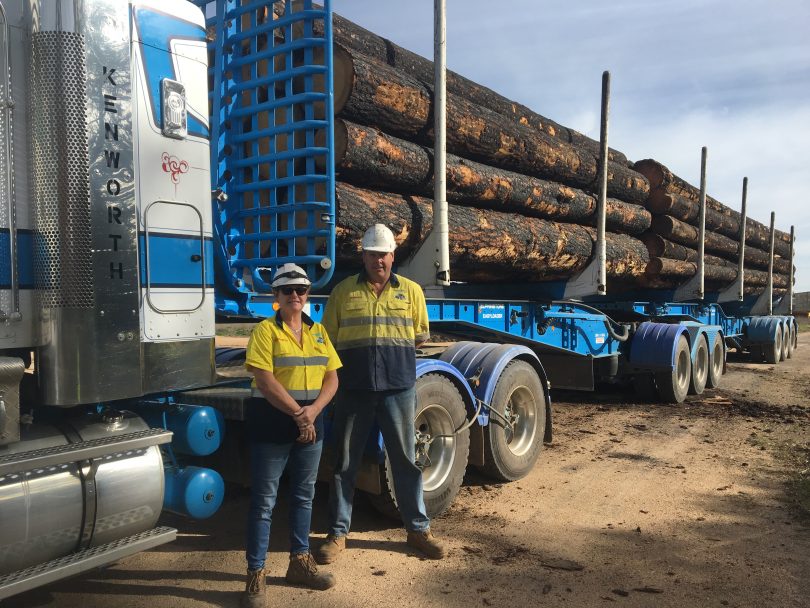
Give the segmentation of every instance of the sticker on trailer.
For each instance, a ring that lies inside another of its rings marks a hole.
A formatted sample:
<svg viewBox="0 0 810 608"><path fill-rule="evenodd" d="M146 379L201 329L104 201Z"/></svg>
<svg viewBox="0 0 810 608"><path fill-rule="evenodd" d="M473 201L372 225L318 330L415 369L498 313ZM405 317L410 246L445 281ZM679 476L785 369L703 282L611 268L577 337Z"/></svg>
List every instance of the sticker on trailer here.
<svg viewBox="0 0 810 608"><path fill-rule="evenodd" d="M505 305L479 305L478 310L480 319L501 320L505 318Z"/></svg>
<svg viewBox="0 0 810 608"><path fill-rule="evenodd" d="M606 334L595 334L594 339L595 337L595 344L604 344L606 339Z"/></svg>

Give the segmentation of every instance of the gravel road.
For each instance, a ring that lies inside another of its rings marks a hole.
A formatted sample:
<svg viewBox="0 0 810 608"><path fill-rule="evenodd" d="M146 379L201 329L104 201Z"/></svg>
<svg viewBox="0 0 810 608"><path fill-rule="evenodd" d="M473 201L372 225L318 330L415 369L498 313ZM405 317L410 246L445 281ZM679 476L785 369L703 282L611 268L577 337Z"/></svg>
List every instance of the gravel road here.
<svg viewBox="0 0 810 608"><path fill-rule="evenodd" d="M450 545L449 558L438 562L420 559L404 546L404 532L359 500L347 552L330 569L338 579L337 587L322 593L286 586L286 502L282 495L268 557L270 606L388 607L569 606L682 607L686 606L795 607L810 605L810 461L810 346L803 345L788 362L774 366L731 362L721 387L676 407L627 402L629 394L608 390L593 394L554 394L555 438L529 477L510 484L493 483L470 470L458 498L447 514L433 522L433 530ZM160 522L180 529L177 542L121 561L114 566L12 598L8 606L155 607L238 606L244 571L243 532L248 497L244 489L232 487L220 512L209 521L195 522L168 515ZM318 485L313 532L316 542L325 532L327 487Z"/></svg>

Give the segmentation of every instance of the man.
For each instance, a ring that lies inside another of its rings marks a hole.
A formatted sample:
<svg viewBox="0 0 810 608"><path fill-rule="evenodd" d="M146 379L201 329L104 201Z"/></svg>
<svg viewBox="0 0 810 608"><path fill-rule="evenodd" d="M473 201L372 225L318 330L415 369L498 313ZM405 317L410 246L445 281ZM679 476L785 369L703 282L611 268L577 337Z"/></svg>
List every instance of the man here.
<svg viewBox="0 0 810 608"><path fill-rule="evenodd" d="M375 420L381 430L392 469L397 503L407 531L407 544L433 559L442 559L446 553L442 544L431 534L424 504L421 469L415 464L415 349L429 338L428 318L424 295L418 284L392 273L396 245L392 232L380 223L367 230L362 239L363 271L342 281L332 290L324 315L324 324L344 366L339 371L340 386L335 409L334 428L336 456L335 471L330 494L331 525L326 541L314 555L320 564L332 563L344 548L350 526L355 480L369 433Z"/></svg>

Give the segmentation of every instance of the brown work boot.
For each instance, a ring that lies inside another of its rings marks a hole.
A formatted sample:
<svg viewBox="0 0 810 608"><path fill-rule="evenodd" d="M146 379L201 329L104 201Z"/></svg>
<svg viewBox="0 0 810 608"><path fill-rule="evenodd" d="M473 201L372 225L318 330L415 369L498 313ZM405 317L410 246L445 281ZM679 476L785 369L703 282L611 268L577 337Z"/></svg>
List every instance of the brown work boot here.
<svg viewBox="0 0 810 608"><path fill-rule="evenodd" d="M246 587L240 601L241 608L265 608L266 604L266 581L264 568L256 570L252 570L248 569L247 576Z"/></svg>
<svg viewBox="0 0 810 608"><path fill-rule="evenodd" d="M446 554L445 546L437 539L433 536L429 529L425 531L407 531L407 545L418 550L430 559L443 559Z"/></svg>
<svg viewBox="0 0 810 608"><path fill-rule="evenodd" d="M331 563L335 561L340 553L345 549L346 537L328 534L324 542L316 551L314 555L316 562L322 565Z"/></svg>
<svg viewBox="0 0 810 608"><path fill-rule="evenodd" d="M319 573L313 556L308 552L306 553L294 554L290 556L289 566L286 575L286 581L292 584L302 585L317 590L325 590L334 586L336 582L335 577L329 573Z"/></svg>

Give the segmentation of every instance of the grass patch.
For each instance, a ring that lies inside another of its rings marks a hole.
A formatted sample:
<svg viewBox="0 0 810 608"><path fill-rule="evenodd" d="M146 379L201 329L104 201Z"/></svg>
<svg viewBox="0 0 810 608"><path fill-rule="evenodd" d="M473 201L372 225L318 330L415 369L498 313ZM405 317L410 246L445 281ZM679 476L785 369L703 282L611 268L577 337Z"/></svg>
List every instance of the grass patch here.
<svg viewBox="0 0 810 608"><path fill-rule="evenodd" d="M216 335L228 337L249 337L256 323L218 323L216 326Z"/></svg>

